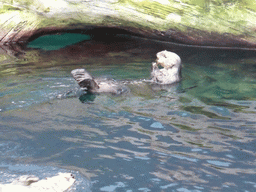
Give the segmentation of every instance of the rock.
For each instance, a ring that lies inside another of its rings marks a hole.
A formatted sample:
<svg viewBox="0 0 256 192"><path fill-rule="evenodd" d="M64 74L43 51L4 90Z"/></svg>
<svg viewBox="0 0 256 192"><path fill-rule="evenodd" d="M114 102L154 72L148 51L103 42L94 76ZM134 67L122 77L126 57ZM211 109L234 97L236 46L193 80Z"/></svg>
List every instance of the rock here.
<svg viewBox="0 0 256 192"><path fill-rule="evenodd" d="M171 84L177 82L181 80L181 72L182 68L181 61L180 57L176 54L165 50L165 51L158 52L156 56L157 56L156 62L153 62L152 65L152 69L151 76L153 81L157 83L164 84ZM158 65L160 65L164 68L160 69L158 68Z"/></svg>
<svg viewBox="0 0 256 192"><path fill-rule="evenodd" d="M110 33L119 33L145 37L153 39L176 43L183 45L196 46L208 48L235 49L256 50L255 28L256 14L256 1L236 1L232 2L228 1L210 0L200 1L188 0L184 1L174 0L149 0L145 1L131 0L99 0L95 1L91 0L35 0L11 1L5 0L0 2L0 23L1 27L0 36L0 45L20 44L24 44L42 35L51 34L56 34L61 32L84 33L89 33L96 34L96 31L103 31L109 29L114 31ZM10 50L13 47L9 46Z"/></svg>
<svg viewBox="0 0 256 192"><path fill-rule="evenodd" d="M32 176L22 176L20 177L16 180L9 184L0 184L0 191L3 192L13 192L17 191L18 192L63 192L70 188L70 187L74 184L75 180L74 176L70 173L60 173L56 176L40 180L39 179L38 177Z"/></svg>

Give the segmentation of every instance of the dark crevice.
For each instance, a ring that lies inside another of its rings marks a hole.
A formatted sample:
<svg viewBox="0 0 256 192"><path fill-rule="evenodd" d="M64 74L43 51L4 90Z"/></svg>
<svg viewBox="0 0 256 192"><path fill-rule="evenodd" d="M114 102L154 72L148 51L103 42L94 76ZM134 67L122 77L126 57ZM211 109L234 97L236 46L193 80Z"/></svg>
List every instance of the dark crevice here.
<svg viewBox="0 0 256 192"><path fill-rule="evenodd" d="M111 41L113 37L114 38L116 39L118 36L121 37L125 37L134 36L143 37L142 35L122 29L113 27L114 28L107 27L103 27L87 26L86 28L82 29L52 29L50 28L46 29L42 29L35 31L33 35L27 39L27 42L30 42L44 35L51 35L63 33L69 33L86 34L91 36L93 40L98 41Z"/></svg>
<svg viewBox="0 0 256 192"><path fill-rule="evenodd" d="M161 44L164 46L173 46L182 48L195 49L207 49L220 50L235 51L256 52L256 44L251 43L246 41L241 37L236 37L229 34L217 34L200 31L189 31L185 33L183 32L171 29L164 32L156 30L147 30L125 27L115 27L85 26L81 28L71 28L73 29L51 27L39 29L37 30L24 32L18 32L18 34L14 34L15 38L11 38L11 34L9 39L9 41L7 38L3 39L3 42L0 42L2 49L9 54L16 56L17 55L22 55L24 50L26 50L29 43L37 39L42 36L69 33L82 34L89 35L91 38L89 43L93 44L94 43L98 44L103 43L124 42L132 40L135 44L136 38L148 40L157 44ZM79 47L83 45L83 43L79 43Z"/></svg>
<svg viewBox="0 0 256 192"><path fill-rule="evenodd" d="M254 51L256 50L256 45L246 41L242 38L237 37L227 34L217 34L200 31L193 31L186 34L182 32L174 30L168 30L165 32L155 30L149 32L131 28L109 27L86 26L82 29L80 28L74 29L70 29L58 28L60 29L52 28L46 28L37 30L33 32L33 35L26 39L25 44L34 40L44 35L51 35L65 33L69 33L86 34L91 36L92 40L102 42L119 41L123 41L128 40L130 36L154 40L165 43L179 46L209 49L235 50Z"/></svg>

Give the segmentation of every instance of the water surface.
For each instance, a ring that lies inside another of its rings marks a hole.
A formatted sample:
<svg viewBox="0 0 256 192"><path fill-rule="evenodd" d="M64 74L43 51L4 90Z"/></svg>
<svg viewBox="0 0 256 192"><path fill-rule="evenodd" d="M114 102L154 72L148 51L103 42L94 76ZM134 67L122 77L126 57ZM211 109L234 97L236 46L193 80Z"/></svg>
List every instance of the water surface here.
<svg viewBox="0 0 256 192"><path fill-rule="evenodd" d="M22 174L34 174L42 177L54 175L58 172L69 171L74 173L78 181L70 191L227 191L256 191L255 172L256 84L256 58L252 52L207 50L187 48L130 38L109 42L88 40L56 50L27 49L19 58L1 52L0 71L0 133L0 160L1 182L7 183ZM155 53L165 49L179 53L183 62L183 80L179 83L169 86L161 86L143 82L142 79L149 79L151 64L155 59ZM127 82L128 92L120 96L108 94L94 95L82 95L70 74L71 70L80 67L86 68L93 76L111 78L121 82Z"/></svg>

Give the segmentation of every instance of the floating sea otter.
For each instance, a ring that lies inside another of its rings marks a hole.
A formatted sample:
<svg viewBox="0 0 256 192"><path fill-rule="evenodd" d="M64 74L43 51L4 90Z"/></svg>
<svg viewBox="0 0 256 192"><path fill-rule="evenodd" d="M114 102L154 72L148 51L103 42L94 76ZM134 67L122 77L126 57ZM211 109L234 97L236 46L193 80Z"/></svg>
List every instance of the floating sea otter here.
<svg viewBox="0 0 256 192"><path fill-rule="evenodd" d="M13 191L21 192L19 191L26 192L63 192L67 190L73 185L75 181L74 176L70 173L59 173L58 175L53 177L40 180L39 179L38 177L25 175L20 177L9 184L0 184L0 191L3 192L15 192Z"/></svg>
<svg viewBox="0 0 256 192"><path fill-rule="evenodd" d="M171 52L165 50L165 51L158 52L156 56L157 56L156 62L153 62L152 65L152 73L151 71L152 81L154 82L162 84L171 84L177 82L181 80L181 71L182 67L181 64L181 60L179 56L175 53ZM158 65L160 65L164 68L160 69L158 68Z"/></svg>
<svg viewBox="0 0 256 192"><path fill-rule="evenodd" d="M152 79L148 82L150 82L167 85L167 84L171 84L177 82L181 80L181 61L180 57L176 54L165 50L165 51L158 52L156 56L157 56L156 62L152 62L152 70L151 75ZM78 82L79 86L87 91L87 92L92 93L99 93L106 92L116 94L120 94L126 91L127 90L124 86L117 82L112 80L100 79L95 79L84 69L76 69L71 71L71 73L74 79ZM158 68L158 65L160 65L164 68L160 69Z"/></svg>

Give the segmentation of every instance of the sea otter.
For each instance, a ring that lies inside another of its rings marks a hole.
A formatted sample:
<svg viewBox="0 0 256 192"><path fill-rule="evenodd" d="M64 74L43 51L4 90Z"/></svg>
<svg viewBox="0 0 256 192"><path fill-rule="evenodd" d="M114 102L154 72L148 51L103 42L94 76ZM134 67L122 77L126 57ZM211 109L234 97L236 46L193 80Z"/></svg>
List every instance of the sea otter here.
<svg viewBox="0 0 256 192"><path fill-rule="evenodd" d="M107 93L118 94L116 95L121 94L127 90L127 88L123 85L116 81L104 78L104 79L101 78L95 79L84 69L74 69L76 70L72 70L71 73L73 77L77 82L80 87L81 88L90 93Z"/></svg>
<svg viewBox="0 0 256 192"><path fill-rule="evenodd" d="M63 192L67 190L75 183L75 179L73 175L70 173L58 173L58 175L44 179L40 180L39 179L38 177L26 175L20 177L9 184L0 184L0 191L3 192L21 191L28 192L45 192L54 191Z"/></svg>
<svg viewBox="0 0 256 192"><path fill-rule="evenodd" d="M157 58L155 63L154 61L152 64L152 70L151 74L152 80L153 82L167 85L168 84L172 84L181 80L181 71L182 67L181 64L181 60L179 56L175 53L164 50L156 54ZM160 65L164 68L160 69L158 68L158 65Z"/></svg>
<svg viewBox="0 0 256 192"><path fill-rule="evenodd" d="M151 81L150 79L149 82L160 84L165 84L163 85L171 84L177 82L181 80L181 60L179 56L175 53L164 50L156 54L157 58L155 63L154 61L152 64ZM84 69L75 69L71 71L71 73L73 77L77 82L79 86L87 91L87 92L92 93L101 93L106 92L116 94L120 94L126 91L127 89L126 87L119 82L113 81L115 80L99 79L95 79ZM158 65L160 65L164 68L160 69L158 68Z"/></svg>

